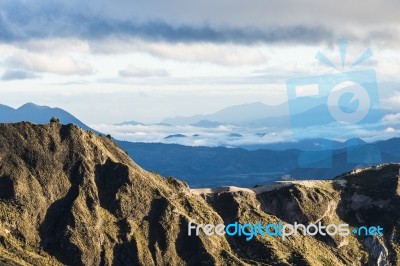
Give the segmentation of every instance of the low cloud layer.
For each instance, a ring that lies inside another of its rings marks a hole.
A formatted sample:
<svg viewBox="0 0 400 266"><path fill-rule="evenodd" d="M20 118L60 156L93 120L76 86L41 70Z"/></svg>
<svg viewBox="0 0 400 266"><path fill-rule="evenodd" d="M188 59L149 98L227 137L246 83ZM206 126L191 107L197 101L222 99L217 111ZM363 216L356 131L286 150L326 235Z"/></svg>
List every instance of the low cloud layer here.
<svg viewBox="0 0 400 266"><path fill-rule="evenodd" d="M113 125L101 124L99 125L91 125L91 127L101 132L109 133L114 137L118 139L141 142L151 142L174 143L192 146L237 146L258 143L258 144L279 142L290 139L291 132L286 131L280 132L279 135L274 132L266 132L262 131L268 129L249 129L226 125L213 128L204 128L192 126L171 126L159 124L149 125L140 124L136 125ZM180 134L186 137L171 137L176 134ZM260 132L261 136L256 134Z"/></svg>
<svg viewBox="0 0 400 266"><path fill-rule="evenodd" d="M318 139L322 137L343 142L349 139L356 138L361 138L368 142L372 142L399 136L399 131L398 122L396 125L386 126L364 126L351 125L341 128L331 125L307 127L296 133L296 140L291 129L284 129L277 131L267 128L249 128L226 125L220 126L213 128L206 128L191 126L171 126L160 124L149 124L113 125L107 124L89 125L93 128L104 133L109 133L117 139L138 142L149 142L172 143L193 146L210 146L215 147L219 146L232 147L237 147L247 145L258 145L282 142L292 142L301 139ZM390 124L384 119L384 124ZM343 133L337 135L338 131ZM175 137L173 135L181 135Z"/></svg>

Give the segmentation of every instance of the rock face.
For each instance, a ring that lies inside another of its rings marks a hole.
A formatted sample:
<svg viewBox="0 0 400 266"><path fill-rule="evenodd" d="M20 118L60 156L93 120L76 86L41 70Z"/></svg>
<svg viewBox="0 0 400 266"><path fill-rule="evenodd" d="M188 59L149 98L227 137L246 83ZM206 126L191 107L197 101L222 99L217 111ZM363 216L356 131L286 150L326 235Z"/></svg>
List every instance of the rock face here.
<svg viewBox="0 0 400 266"><path fill-rule="evenodd" d="M282 187L257 193L250 191L225 191L200 195L193 194L185 183L145 171L138 166L111 140L80 129L74 125L17 123L13 124L0 124L0 265L332 265L399 264L399 165L387 165L342 176L335 181L316 181L294 182ZM214 224L236 222L249 223L264 222L301 222L306 224L319 221L323 223L348 223L353 226L380 224L385 229L383 237L328 237L294 236L283 241L279 238L258 236L248 242L242 237L194 235L188 236L188 224L190 220L205 224Z"/></svg>

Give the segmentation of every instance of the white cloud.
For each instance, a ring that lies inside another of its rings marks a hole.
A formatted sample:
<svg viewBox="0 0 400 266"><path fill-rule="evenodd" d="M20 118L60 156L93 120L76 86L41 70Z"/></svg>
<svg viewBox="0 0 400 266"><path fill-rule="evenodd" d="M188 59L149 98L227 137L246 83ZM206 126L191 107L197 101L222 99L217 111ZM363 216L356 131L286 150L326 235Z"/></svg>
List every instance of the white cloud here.
<svg viewBox="0 0 400 266"><path fill-rule="evenodd" d="M394 81L399 79L400 66L399 63L400 58L396 52L396 56L390 54L388 55L379 55L379 58L376 59L377 64L375 67L379 76L379 80Z"/></svg>
<svg viewBox="0 0 400 266"><path fill-rule="evenodd" d="M89 63L77 60L69 55L58 55L37 53L33 53L21 52L10 57L6 60L6 64L14 68L22 69L34 72L52 73L56 74L67 75L89 75L95 73L92 67Z"/></svg>
<svg viewBox="0 0 400 266"><path fill-rule="evenodd" d="M155 77L164 77L169 76L169 74L166 70L162 69L146 69L137 67L133 65L129 65L128 67L124 69L119 71L119 76L125 78L136 78Z"/></svg>
<svg viewBox="0 0 400 266"><path fill-rule="evenodd" d="M386 99L383 99L382 102L382 109L390 110L392 112L400 112L400 93L396 93L396 94Z"/></svg>
<svg viewBox="0 0 400 266"><path fill-rule="evenodd" d="M397 131L393 128L391 127L390 127L389 127L385 129L385 132L388 133L393 133Z"/></svg>
<svg viewBox="0 0 400 266"><path fill-rule="evenodd" d="M395 113L397 114L391 114L385 115L382 119L383 123L385 124L389 124L393 125L400 124L400 113Z"/></svg>
<svg viewBox="0 0 400 266"><path fill-rule="evenodd" d="M206 62L224 65L258 65L266 62L266 57L257 46L246 46L227 44L199 43L177 43L155 42L145 42L141 40L134 39L126 40L127 39L121 40L110 38L100 42L94 41L90 42L90 48L93 53L103 53L107 54L120 53L144 52L160 58L173 60L183 62Z"/></svg>
<svg viewBox="0 0 400 266"><path fill-rule="evenodd" d="M155 43L147 47L148 52L158 56L180 61L191 61L210 62L225 65L239 65L248 64L252 65L265 63L266 59L264 55L255 47L245 47L225 45L218 45L207 43L186 44L180 43L174 45L163 43Z"/></svg>

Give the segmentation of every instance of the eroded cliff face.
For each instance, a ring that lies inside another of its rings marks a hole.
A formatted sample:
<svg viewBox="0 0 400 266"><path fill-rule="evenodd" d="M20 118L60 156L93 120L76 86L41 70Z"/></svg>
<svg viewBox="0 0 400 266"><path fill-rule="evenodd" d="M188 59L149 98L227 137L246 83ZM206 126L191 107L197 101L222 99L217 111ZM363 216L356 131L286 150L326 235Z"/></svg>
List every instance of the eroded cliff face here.
<svg viewBox="0 0 400 266"><path fill-rule="evenodd" d="M398 256L398 234L399 222L398 165L390 165L343 176L338 181L296 182L273 190L256 193L250 191L222 192L199 195L192 193L186 184L172 178L164 178L141 169L112 140L84 131L73 125L16 123L18 124L0 124L0 264L13 265L228 265L359 265L378 262L396 265ZM205 224L215 224L235 222L250 223L295 222L348 223L353 226L377 223L385 228L384 237L378 238L292 236L285 241L278 238L258 236L247 242L244 237L188 235L188 224L190 220Z"/></svg>
<svg viewBox="0 0 400 266"><path fill-rule="evenodd" d="M329 224L349 224L350 228L358 228L362 226L382 226L383 230L383 236L356 236L352 233L348 236L292 236L285 241L275 237L258 237L246 243L243 238L227 238L233 249L240 257L273 265L278 261L292 265L400 265L399 253L400 249L399 243L400 237L399 232L400 220L399 175L400 164L387 164L348 173L329 181L301 181L283 182L281 186L275 189L255 188L253 194L246 189L242 191L236 190L214 193L204 193L203 196L218 213L227 224L236 221L243 223L254 223L261 221L266 224L282 222L292 224L296 223L311 224L320 223L325 226Z"/></svg>

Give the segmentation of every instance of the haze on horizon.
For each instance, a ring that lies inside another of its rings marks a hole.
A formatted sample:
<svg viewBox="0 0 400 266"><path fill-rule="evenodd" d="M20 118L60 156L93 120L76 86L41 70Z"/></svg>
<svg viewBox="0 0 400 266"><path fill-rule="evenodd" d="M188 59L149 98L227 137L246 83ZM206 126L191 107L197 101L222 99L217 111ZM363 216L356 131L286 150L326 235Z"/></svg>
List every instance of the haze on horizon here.
<svg viewBox="0 0 400 266"><path fill-rule="evenodd" d="M287 101L285 80L294 77L331 73L336 71L318 63L314 58L317 51L322 51L335 63L339 64L340 56L336 44L338 39L345 38L349 40L348 64L352 63L367 47L372 49L375 56L359 68L373 68L377 71L382 102L395 113L400 111L399 75L400 71L400 23L397 11L400 7L398 1L368 1L360 5L355 2L341 3L310 0L300 2L292 0L278 1L254 1L247 3L240 1L170 1L166 2L148 1L79 1L37 1L33 2L4 0L0 4L0 92L2 96L0 103L16 107L28 102L62 108L72 113L88 124L113 123L132 120L143 122L158 122L167 117L211 113L228 106L258 101L272 105Z"/></svg>

